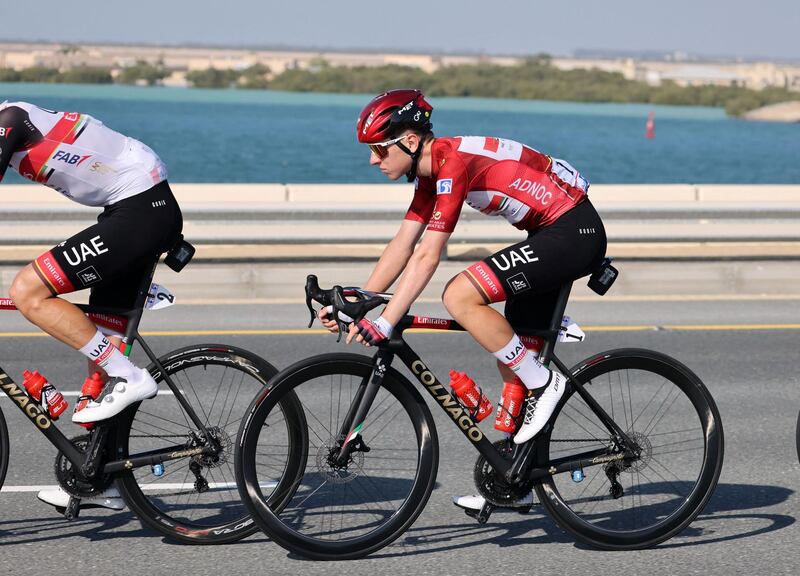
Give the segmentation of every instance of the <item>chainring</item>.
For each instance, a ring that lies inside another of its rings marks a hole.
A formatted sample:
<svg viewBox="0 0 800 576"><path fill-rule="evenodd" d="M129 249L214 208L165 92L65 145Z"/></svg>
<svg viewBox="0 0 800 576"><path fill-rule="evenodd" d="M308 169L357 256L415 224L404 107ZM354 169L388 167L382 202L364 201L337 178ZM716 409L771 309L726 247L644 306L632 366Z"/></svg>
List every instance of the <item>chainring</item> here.
<svg viewBox="0 0 800 576"><path fill-rule="evenodd" d="M516 503L531 492L535 481L530 480L520 484L509 484L502 475L496 474L490 463L480 454L476 461L474 469L474 479L476 487L482 496L490 503L498 507L512 508L517 507ZM510 440L498 440L493 444L505 459L511 460L513 453L513 445Z"/></svg>
<svg viewBox="0 0 800 576"><path fill-rule="evenodd" d="M78 477L71 462L60 451L55 458L55 476L61 488L71 496L79 498L87 498L96 496L104 491L110 486L113 481L113 476L109 474L101 475L91 480L84 479ZM70 440L76 449L81 453L85 453L89 446L90 437L88 435L76 436Z"/></svg>

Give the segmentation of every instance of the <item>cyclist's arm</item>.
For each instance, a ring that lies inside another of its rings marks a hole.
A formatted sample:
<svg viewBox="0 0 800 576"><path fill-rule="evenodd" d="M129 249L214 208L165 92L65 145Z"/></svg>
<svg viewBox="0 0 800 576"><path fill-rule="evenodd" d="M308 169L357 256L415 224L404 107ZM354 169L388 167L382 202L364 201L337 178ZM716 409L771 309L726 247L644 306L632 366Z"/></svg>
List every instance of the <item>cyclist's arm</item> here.
<svg viewBox="0 0 800 576"><path fill-rule="evenodd" d="M0 180L1 182L9 165L13 154L28 144L32 137L41 136L30 122L27 112L20 108L15 106L11 106L0 111Z"/></svg>
<svg viewBox="0 0 800 576"><path fill-rule="evenodd" d="M425 228L425 223L406 219L402 223L398 231L386 247L365 285L364 289L379 292L386 291L400 275L414 253L414 249Z"/></svg>
<svg viewBox="0 0 800 576"><path fill-rule="evenodd" d="M413 203L406 218L427 220L427 231L410 258L391 301L381 315L392 325L396 325L426 286L437 269L441 256L454 229L467 191L466 169L457 157L453 157L445 168L440 171L439 178L435 181L425 182L431 188L423 209L422 202L415 207Z"/></svg>
<svg viewBox="0 0 800 576"><path fill-rule="evenodd" d="M450 232L439 232L428 230L417 248L409 259L393 297L381 315L392 325L396 325L427 285L437 268L443 251L450 236Z"/></svg>

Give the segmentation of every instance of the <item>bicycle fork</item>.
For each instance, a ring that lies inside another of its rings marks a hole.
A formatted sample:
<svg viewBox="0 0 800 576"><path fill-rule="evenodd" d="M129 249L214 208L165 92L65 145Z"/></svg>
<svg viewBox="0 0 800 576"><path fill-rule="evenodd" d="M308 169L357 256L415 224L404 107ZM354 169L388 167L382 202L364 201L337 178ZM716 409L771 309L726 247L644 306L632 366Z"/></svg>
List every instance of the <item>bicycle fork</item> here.
<svg viewBox="0 0 800 576"><path fill-rule="evenodd" d="M339 438L344 438L342 445L331 463L339 467L345 466L353 450L358 449L368 453L369 449L360 439L359 433L375 398L381 386L384 376L394 357L394 353L388 350L380 349L374 357L374 364L371 374L367 376L360 386L339 430Z"/></svg>

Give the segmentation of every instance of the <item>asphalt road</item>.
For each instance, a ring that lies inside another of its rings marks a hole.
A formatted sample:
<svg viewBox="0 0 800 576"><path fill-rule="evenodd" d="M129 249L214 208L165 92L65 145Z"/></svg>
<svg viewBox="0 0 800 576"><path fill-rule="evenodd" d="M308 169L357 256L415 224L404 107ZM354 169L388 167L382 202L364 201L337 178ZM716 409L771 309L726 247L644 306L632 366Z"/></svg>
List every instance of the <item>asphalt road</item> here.
<svg viewBox="0 0 800 576"><path fill-rule="evenodd" d="M680 535L652 550L618 553L594 551L576 543L536 507L530 514L495 513L488 524L480 525L451 504L451 495L472 492L472 468L476 455L438 407L430 405L438 424L441 448L437 486L424 513L400 540L369 558L339 566L296 559L260 534L237 544L210 548L176 545L143 528L130 513L87 510L75 522L67 523L23 487L52 484L54 450L5 398L0 399L12 435L10 470L0 497L0 574L66 573L141 574L322 574L334 570L357 574L406 572L443 575L469 572L507 574L593 573L656 574L795 574L800 563L797 517L800 470L793 438L800 399L796 364L800 334L800 300L792 298L731 300L710 298L698 301L672 300L577 302L567 310L589 334L585 343L560 347L560 355L571 363L606 348L649 347L679 358L703 379L718 402L725 430L726 458L718 488L700 517ZM280 367L314 354L345 348L332 337L304 329L307 313L301 304L184 305L146 316L141 330L154 332L148 343L159 353L191 343L220 341L252 349ZM15 313L4 313L0 330L3 369L16 379L24 368L38 369L62 390L76 391L83 379L84 362L78 354L44 336L16 334L33 330ZM492 359L464 334L417 334L408 339L438 375L453 367L467 371L477 382L496 382ZM419 312L441 313L440 306L430 304L419 307ZM78 431L67 423L69 435Z"/></svg>

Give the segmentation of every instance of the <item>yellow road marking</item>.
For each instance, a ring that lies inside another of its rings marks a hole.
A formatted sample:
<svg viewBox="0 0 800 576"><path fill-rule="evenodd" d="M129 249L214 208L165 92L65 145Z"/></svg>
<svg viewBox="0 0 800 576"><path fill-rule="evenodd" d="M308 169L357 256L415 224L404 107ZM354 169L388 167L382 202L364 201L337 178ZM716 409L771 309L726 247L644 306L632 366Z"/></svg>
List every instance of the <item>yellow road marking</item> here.
<svg viewBox="0 0 800 576"><path fill-rule="evenodd" d="M585 332L631 332L654 331L726 331L800 330L800 324L668 324L664 325L641 325L619 326L610 325L590 326L581 326ZM144 336L259 336L284 335L326 335L330 334L327 330L321 329L231 329L227 330L185 330L163 331L147 331L140 333ZM15 338L48 337L45 332L0 332L0 338ZM463 334L463 332L446 331L430 329L413 329L408 332L421 333L432 333Z"/></svg>

